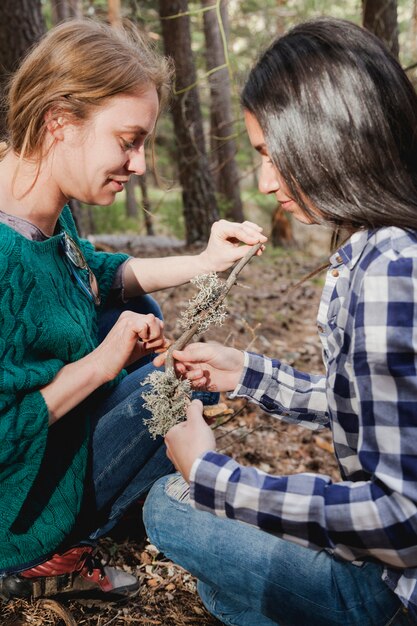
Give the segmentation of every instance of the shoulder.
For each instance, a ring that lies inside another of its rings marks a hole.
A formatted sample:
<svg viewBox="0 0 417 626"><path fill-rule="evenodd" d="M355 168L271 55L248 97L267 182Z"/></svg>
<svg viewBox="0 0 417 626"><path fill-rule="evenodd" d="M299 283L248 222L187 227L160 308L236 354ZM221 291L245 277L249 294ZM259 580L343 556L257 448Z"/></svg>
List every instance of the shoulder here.
<svg viewBox="0 0 417 626"><path fill-rule="evenodd" d="M368 240L359 263L359 269L367 275L376 276L384 275L388 277L403 276L417 277L417 231L411 230L406 230L396 227L387 227L374 230Z"/></svg>

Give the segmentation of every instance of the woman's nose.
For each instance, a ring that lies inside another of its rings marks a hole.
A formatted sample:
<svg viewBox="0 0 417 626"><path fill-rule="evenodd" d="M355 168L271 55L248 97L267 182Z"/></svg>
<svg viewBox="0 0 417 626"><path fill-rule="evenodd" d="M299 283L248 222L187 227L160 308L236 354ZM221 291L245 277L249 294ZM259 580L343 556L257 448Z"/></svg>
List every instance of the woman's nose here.
<svg viewBox="0 0 417 626"><path fill-rule="evenodd" d="M129 156L129 160L127 166L128 170L138 175L142 175L145 174L146 170L145 154L143 149L141 148L138 150L132 150Z"/></svg>
<svg viewBox="0 0 417 626"><path fill-rule="evenodd" d="M260 192L264 194L268 194L276 192L280 187L277 175L274 166L270 163L265 163L267 164L262 164L260 172L258 186Z"/></svg>

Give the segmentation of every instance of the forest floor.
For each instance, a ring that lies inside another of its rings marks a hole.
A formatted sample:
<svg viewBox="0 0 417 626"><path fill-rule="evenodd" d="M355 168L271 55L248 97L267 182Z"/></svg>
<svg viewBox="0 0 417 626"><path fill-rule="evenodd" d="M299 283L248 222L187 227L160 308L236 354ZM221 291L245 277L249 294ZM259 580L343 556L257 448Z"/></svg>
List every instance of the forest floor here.
<svg viewBox="0 0 417 626"><path fill-rule="evenodd" d="M237 347L276 356L302 370L317 373L322 372L321 352L315 321L323 280L322 274L291 291L291 286L312 269L327 255L327 240L314 241L314 251L311 246L313 239L300 237L296 247L289 249L268 248L264 256L253 259L239 276L239 285L233 288L228 297L228 318L223 326L207 332L203 340L214 340ZM141 582L140 590L134 598L122 603L62 600L43 602L14 601L0 608L0 624L7 626L29 624L33 626L59 626L63 625L104 626L140 625L145 626L213 626L221 624L207 613L196 592L195 579L181 568L168 560L147 542L139 522L140 510L133 510L110 537L102 541L102 549L109 554L111 562L137 575ZM231 455L240 463L254 465L271 474L289 474L307 471L325 473L338 481L338 472L333 454L330 433L324 432L317 434L297 426L289 425L263 413L256 407L241 399L231 400L224 398L230 413L220 418L215 430L219 450ZM194 293L194 287L188 285L155 295L163 308L167 335L176 338L181 332L177 322L178 316ZM140 250L129 250L134 253L140 254Z"/></svg>

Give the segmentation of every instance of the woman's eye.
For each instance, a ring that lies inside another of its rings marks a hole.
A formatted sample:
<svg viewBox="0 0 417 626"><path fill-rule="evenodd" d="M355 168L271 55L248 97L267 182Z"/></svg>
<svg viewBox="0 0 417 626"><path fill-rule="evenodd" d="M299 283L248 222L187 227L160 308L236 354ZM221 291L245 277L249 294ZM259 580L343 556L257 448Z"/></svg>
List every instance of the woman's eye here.
<svg viewBox="0 0 417 626"><path fill-rule="evenodd" d="M122 146L124 150L130 150L135 148L135 146L134 142L130 142L122 138Z"/></svg>

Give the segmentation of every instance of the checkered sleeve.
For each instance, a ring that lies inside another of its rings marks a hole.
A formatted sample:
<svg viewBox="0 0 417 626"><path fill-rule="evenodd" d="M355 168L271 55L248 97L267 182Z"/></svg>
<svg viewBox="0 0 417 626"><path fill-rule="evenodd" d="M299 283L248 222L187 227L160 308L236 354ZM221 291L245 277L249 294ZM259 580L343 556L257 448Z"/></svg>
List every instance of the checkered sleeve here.
<svg viewBox="0 0 417 626"><path fill-rule="evenodd" d="M343 481L334 484L327 476L303 473L290 476L272 476L250 467L246 467L221 454L210 451L194 462L191 475L191 501L194 506L221 516L241 520L305 546L330 549L345 560L372 558L395 568L417 567L417 460L416 447L417 423L417 364L416 360L417 326L417 260L410 258L390 259L385 257L362 273L359 288L351 295L352 333L349 343L348 359L356 398L358 419L357 472L362 477ZM254 388L260 380L264 393L270 386L261 377L250 382Z"/></svg>
<svg viewBox="0 0 417 626"><path fill-rule="evenodd" d="M264 411L288 422L300 424L308 428L315 430L328 426L328 421L326 390L326 379L324 375L310 375L299 371L277 360L256 354L246 352L243 371L240 382L229 397L245 397L261 406Z"/></svg>

